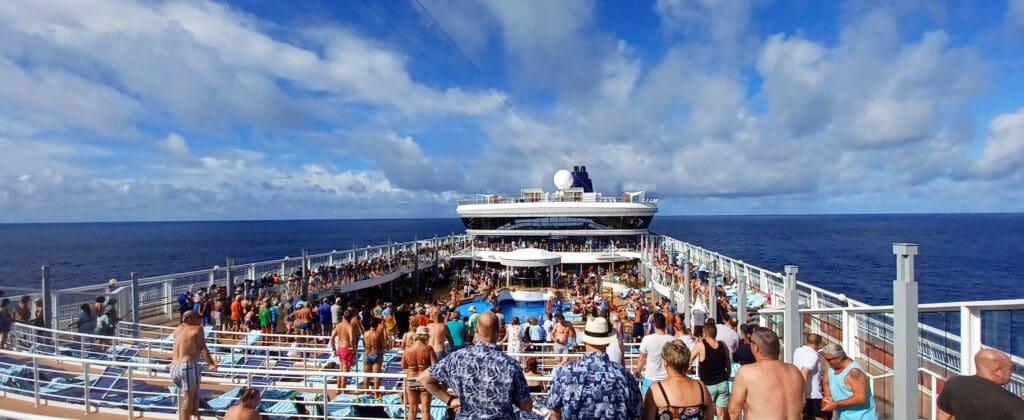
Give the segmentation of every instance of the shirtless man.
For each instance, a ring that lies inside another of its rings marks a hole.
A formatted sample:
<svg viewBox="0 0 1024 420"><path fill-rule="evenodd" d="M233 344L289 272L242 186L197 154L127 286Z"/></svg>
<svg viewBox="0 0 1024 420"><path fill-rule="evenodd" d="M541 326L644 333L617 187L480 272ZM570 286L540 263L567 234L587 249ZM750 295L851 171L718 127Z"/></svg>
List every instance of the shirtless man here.
<svg viewBox="0 0 1024 420"><path fill-rule="evenodd" d="M332 352L338 356L341 372L349 372L355 363L356 349L354 333L351 320L355 318L351 310L345 310L343 320L336 325L332 332L330 339ZM343 389L347 377L338 376L337 381L337 385L339 389Z"/></svg>
<svg viewBox="0 0 1024 420"><path fill-rule="evenodd" d="M568 354L568 348L567 344L573 329L565 320L564 316L561 313L555 314L556 322L552 329L551 334L553 345L553 353L558 354Z"/></svg>
<svg viewBox="0 0 1024 420"><path fill-rule="evenodd" d="M430 409L431 395L419 382L417 377L438 361L436 354L432 348L427 344L429 337L429 327L417 327L415 331L410 331L414 336L413 342L405 351L402 358L402 367L406 374L407 388L406 400L408 405L406 412L406 420L417 420L417 411L422 410L424 420L431 420Z"/></svg>
<svg viewBox="0 0 1024 420"><path fill-rule="evenodd" d="M454 341L441 314L440 309L436 307L431 307L429 314L430 323L427 325L429 330L429 339L428 343L436 353L438 360L443 360L447 354L445 344L446 342L453 343Z"/></svg>
<svg viewBox="0 0 1024 420"><path fill-rule="evenodd" d="M260 420L261 418L258 408L261 401L260 391L254 387L247 387L238 392L240 404L231 407L225 412L224 420Z"/></svg>
<svg viewBox="0 0 1024 420"><path fill-rule="evenodd" d="M376 317L371 319L371 328L367 330L363 338L365 348L364 357L364 371L368 373L380 373L382 370L383 359L386 343L381 319ZM376 377L372 379L373 385L373 389L378 389L382 378ZM371 377L364 377L363 388L370 389ZM374 396L379 397L379 393L374 392Z"/></svg>
<svg viewBox="0 0 1024 420"><path fill-rule="evenodd" d="M202 368L199 362L199 356L202 356L211 372L216 371L217 365L207 348L200 315L196 311L188 310L182 316L182 323L175 330L173 335L172 358L169 367L171 380L183 393L178 412L180 420L186 420L194 416L198 419L198 393Z"/></svg>
<svg viewBox="0 0 1024 420"><path fill-rule="evenodd" d="M736 373L733 386L732 396L729 402L729 418L739 419L741 411L745 420L773 419L800 420L805 397L805 389L803 375L796 367L778 360L780 352L779 337L768 328L756 327L751 336L751 346L756 362L745 366Z"/></svg>
<svg viewBox="0 0 1024 420"><path fill-rule="evenodd" d="M308 335L312 334L312 313L307 304L302 304L292 315L294 323L298 326L297 335Z"/></svg>

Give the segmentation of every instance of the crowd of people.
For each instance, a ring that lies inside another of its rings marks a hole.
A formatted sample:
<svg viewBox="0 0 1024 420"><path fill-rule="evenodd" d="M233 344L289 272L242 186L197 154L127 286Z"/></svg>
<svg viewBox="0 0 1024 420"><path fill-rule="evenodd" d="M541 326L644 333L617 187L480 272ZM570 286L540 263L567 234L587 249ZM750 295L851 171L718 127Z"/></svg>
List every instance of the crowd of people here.
<svg viewBox="0 0 1024 420"><path fill-rule="evenodd" d="M468 317L458 313L457 306L469 291L491 297L501 271L485 269L443 273L430 287L454 286L455 291L441 299L428 298L425 287L412 303L346 300L336 295L313 302L297 299L236 296L227 307L226 329L253 328L252 319L271 332L326 336L341 373L352 371L362 350L364 372L382 372L385 351L398 352L406 380L404 400L407 418L430 418L430 398L438 398L456 418L549 418L747 419L867 419L878 418L869 373L837 344L827 344L818 334L807 334L804 345L794 350L791 364L782 362L780 339L773 331L735 318L726 304L717 319L703 319L699 306L692 314L679 313L672 303L635 290L618 297L601 291L590 273L566 274L566 288L553 294L542 317L522 319L503 315L499 305L483 313L470 306ZM967 419L966 412L1004 413L1009 417L985 417L1019 419L1021 398L1011 399L975 383L982 379L998 385L1005 384L1012 366L1004 356L988 349L978 354L978 377L951 380L939 400L940 413ZM171 376L187 394L201 367L191 365L205 349L202 340L182 343L193 351L175 351ZM186 293L182 302L183 337L194 336L220 301L223 290L214 290L210 311ZM380 380L366 377L356 389L339 379L336 392L364 391L380 396ZM631 369L623 360L625 342L639 343L638 361ZM246 395L230 417L250 414L259 395ZM976 403L976 390L987 389L985 407ZM576 325L564 318L567 312L581 315ZM697 274L693 288L700 289L703 279ZM687 328L687 317L693 317L693 329ZM549 384L534 378L551 376Z"/></svg>

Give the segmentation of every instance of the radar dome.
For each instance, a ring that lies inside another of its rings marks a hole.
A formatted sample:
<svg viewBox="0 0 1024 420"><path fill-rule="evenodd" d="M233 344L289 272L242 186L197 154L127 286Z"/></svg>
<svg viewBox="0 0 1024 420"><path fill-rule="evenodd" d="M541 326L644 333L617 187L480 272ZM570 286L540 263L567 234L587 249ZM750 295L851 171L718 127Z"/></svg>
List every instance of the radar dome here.
<svg viewBox="0 0 1024 420"><path fill-rule="evenodd" d="M553 178L555 186L560 190L569 189L573 184L573 178L572 174L568 171L563 169L556 172Z"/></svg>

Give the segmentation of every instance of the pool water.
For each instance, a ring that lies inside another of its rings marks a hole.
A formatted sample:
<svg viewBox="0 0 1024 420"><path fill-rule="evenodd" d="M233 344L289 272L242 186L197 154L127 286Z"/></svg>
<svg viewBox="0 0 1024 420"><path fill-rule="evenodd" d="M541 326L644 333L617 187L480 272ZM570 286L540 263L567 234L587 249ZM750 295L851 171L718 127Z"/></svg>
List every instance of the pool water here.
<svg viewBox="0 0 1024 420"><path fill-rule="evenodd" d="M512 317L519 317L521 323L526 323L530 317L536 317L539 322L543 322L545 313L545 301L519 301L507 300L498 303L505 318L505 322L510 324ZM462 304L457 308L461 316L466 317L470 315L469 306L475 306L479 314L492 309L492 305L484 301L473 302Z"/></svg>

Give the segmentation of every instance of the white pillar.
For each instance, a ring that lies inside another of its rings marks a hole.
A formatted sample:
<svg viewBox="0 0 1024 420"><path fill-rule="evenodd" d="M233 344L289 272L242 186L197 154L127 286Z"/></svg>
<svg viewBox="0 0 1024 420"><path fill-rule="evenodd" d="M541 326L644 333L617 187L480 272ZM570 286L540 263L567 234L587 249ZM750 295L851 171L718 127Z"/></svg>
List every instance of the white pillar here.
<svg viewBox="0 0 1024 420"><path fill-rule="evenodd" d="M784 343L783 350L784 361L791 364L793 360L793 351L801 344L802 328L802 320L799 311L799 297L796 287L797 282L796 277L798 270L798 266L794 265L787 265L784 267L785 273L785 277L784 288L785 294L784 298L785 302L784 317L783 322L784 328L783 337Z"/></svg>
<svg viewBox="0 0 1024 420"><path fill-rule="evenodd" d="M691 309L692 293L690 269L689 256L689 251L686 251L686 258L683 265L684 275L683 300L682 311L684 315L684 325L692 329L693 325L693 317Z"/></svg>
<svg viewBox="0 0 1024 420"><path fill-rule="evenodd" d="M893 396L894 404L893 418L914 419L918 418L919 405L918 396L918 372L919 364L917 348L918 336L918 289L914 273L914 257L917 253L917 244L898 243L893 245L893 252L897 257L897 277L893 285L894 347L894 392Z"/></svg>
<svg viewBox="0 0 1024 420"><path fill-rule="evenodd" d="M744 325L747 321L747 282L746 269L743 274L738 275L737 279L737 320L739 325ZM739 265L743 265L741 261Z"/></svg>
<svg viewBox="0 0 1024 420"><path fill-rule="evenodd" d="M966 376L975 374L975 368L973 365L973 357L981 348L981 314L979 309L965 306L960 307L960 374Z"/></svg>

